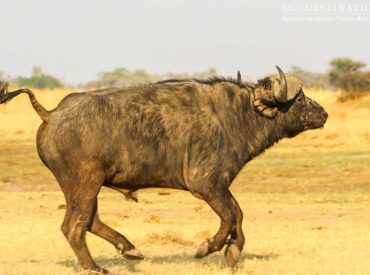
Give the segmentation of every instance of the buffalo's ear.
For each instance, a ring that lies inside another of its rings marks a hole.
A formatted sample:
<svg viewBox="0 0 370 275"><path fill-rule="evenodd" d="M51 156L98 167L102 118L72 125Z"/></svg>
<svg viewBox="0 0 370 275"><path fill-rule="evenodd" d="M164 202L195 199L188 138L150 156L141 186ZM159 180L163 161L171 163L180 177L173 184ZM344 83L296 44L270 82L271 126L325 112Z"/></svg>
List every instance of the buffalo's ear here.
<svg viewBox="0 0 370 275"><path fill-rule="evenodd" d="M254 108L255 106L256 111L262 115L266 116L268 118L274 118L276 115L278 110L276 106L271 102L261 99L257 99L253 102Z"/></svg>

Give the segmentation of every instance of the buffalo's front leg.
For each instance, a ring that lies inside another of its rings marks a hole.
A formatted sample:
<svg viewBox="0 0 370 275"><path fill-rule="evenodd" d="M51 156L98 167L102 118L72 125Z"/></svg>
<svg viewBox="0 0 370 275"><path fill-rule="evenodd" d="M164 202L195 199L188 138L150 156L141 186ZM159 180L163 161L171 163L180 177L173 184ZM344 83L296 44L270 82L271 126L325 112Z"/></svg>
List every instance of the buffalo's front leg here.
<svg viewBox="0 0 370 275"><path fill-rule="evenodd" d="M201 258L209 254L222 249L225 244L228 237L231 233L236 230L237 214L237 210L232 200L232 196L230 192L226 186L222 186L220 187L214 187L217 189L212 189L212 192L208 192L202 195L204 199L211 207L221 219L221 224L218 232L214 236L213 238L207 240L201 244L196 253L195 258Z"/></svg>
<svg viewBox="0 0 370 275"><path fill-rule="evenodd" d="M229 266L234 266L237 262L243 249L245 241L245 238L243 233L242 228L243 213L235 198L233 196L232 198L232 202L234 206L237 211L237 215L236 228L231 232L226 249L225 250L225 257L227 262Z"/></svg>
<svg viewBox="0 0 370 275"><path fill-rule="evenodd" d="M125 258L131 259L140 260L144 258L143 254L137 249L135 247L127 238L118 232L108 226L101 221L97 209L97 201L96 203L96 209L94 218L91 226L89 230L92 233L106 240L114 245L120 252Z"/></svg>

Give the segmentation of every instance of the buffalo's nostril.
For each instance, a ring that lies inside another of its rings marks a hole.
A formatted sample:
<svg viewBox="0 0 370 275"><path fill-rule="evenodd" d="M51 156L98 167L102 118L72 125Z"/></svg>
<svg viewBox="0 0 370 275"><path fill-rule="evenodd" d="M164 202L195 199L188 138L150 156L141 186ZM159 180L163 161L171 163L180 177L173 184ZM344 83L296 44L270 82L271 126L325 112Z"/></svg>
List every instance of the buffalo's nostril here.
<svg viewBox="0 0 370 275"><path fill-rule="evenodd" d="M323 115L325 118L328 118L328 113L326 112L324 112Z"/></svg>

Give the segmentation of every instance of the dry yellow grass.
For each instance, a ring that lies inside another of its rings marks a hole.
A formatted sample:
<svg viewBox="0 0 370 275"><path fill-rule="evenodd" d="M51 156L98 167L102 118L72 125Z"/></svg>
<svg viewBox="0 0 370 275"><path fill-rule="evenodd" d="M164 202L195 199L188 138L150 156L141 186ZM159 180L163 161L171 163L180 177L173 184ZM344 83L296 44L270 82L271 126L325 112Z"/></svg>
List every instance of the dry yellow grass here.
<svg viewBox="0 0 370 275"><path fill-rule="evenodd" d="M159 196L156 192L140 192L139 204L126 202L120 194L104 192L100 195L101 217L108 224L126 235L145 255L146 259L139 262L126 260L117 255L112 245L88 233L87 240L91 251L98 263L108 269L114 274L295 274L370 274L369 256L370 238L369 208L370 194L312 194L308 195L240 193L236 195L245 212L244 227L246 238L246 245L240 261L233 271L226 266L222 251L200 260L194 259L194 254L198 245L217 230L219 222L214 214L205 203L184 192L175 192L168 196ZM65 202L60 192L0 192L1 222L0 270L2 274L71 274L76 272L76 263L73 253L59 228L65 212L57 207Z"/></svg>
<svg viewBox="0 0 370 275"><path fill-rule="evenodd" d="M247 241L243 255L235 270L227 268L221 251L202 260L193 259L196 248L203 240L216 232L220 221L205 203L184 192L173 191L167 196L159 196L157 191L139 191L139 204L125 202L122 195L103 190L100 196L100 208L102 220L126 235L145 254L146 259L140 262L129 262L116 255L114 248L106 242L88 234L88 243L97 262L115 274L302 274L370 274L370 225L369 221L370 213L370 96L343 103L337 102L335 92L310 90L305 93L322 104L330 113L325 129L307 132L291 140L284 140L247 165L234 182L232 188L245 214L244 229ZM69 274L76 273L74 255L59 229L65 212L57 206L64 204L64 199L56 184L50 172L39 162L35 147L35 134L40 121L30 105L27 96L21 96L5 106L0 106L0 191L0 244L0 274ZM53 108L69 92L61 90L48 91L36 91L37 98L49 109ZM31 192L24 190L39 190Z"/></svg>

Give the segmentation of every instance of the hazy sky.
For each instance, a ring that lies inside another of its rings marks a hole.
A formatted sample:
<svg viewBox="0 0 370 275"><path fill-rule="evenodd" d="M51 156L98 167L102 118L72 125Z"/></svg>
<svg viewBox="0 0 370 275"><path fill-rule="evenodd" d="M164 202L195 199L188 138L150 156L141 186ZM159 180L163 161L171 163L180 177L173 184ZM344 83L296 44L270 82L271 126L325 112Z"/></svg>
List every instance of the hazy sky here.
<svg viewBox="0 0 370 275"><path fill-rule="evenodd" d="M370 21L336 18L329 20L310 20L307 16L331 16L360 14L370 17L370 1L362 1L366 5L353 13L353 5L362 2L357 0L340 2L352 4L352 9L341 10L333 4L338 1L325 1L233 0L92 0L34 0L30 1L12 0L0 0L0 70L13 76L20 75L30 75L32 66L39 65L44 71L74 84L94 79L100 72L112 70L117 67L125 67L131 70L141 68L153 73L176 72L195 72L214 67L225 76L235 76L238 69L253 80L275 71L273 65L277 64L287 71L293 64L309 70L325 71L332 57L347 56L370 63ZM327 3L327 7L312 8L319 3Z"/></svg>

